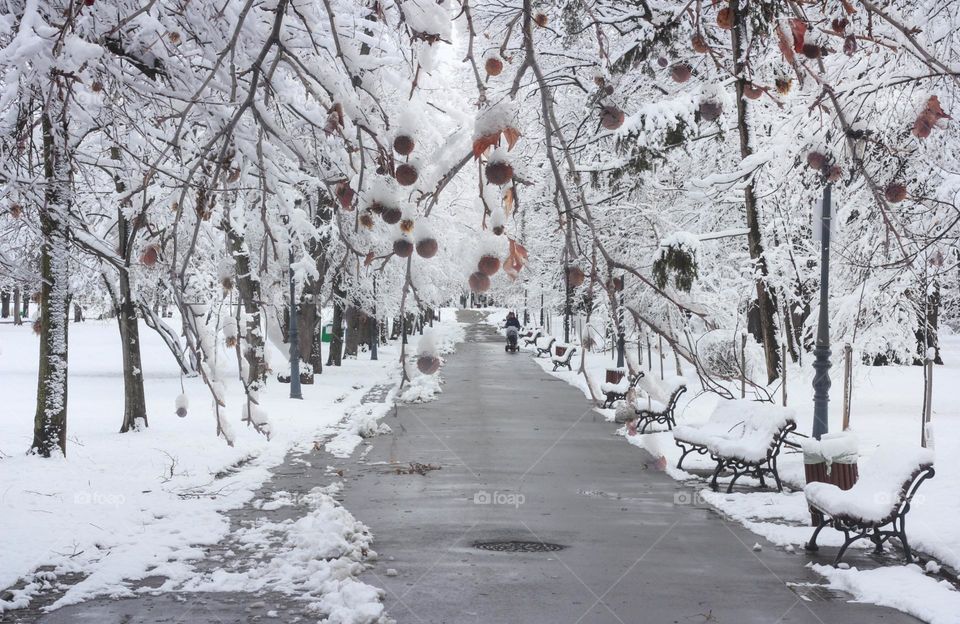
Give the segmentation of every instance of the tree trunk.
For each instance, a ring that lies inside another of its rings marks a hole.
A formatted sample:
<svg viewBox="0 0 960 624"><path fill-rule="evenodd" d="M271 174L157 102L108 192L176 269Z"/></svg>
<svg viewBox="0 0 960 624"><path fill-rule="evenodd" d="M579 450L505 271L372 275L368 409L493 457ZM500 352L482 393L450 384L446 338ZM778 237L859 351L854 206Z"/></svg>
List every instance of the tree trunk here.
<svg viewBox="0 0 960 624"><path fill-rule="evenodd" d="M139 425L148 426L142 370L137 309L131 289L129 271L132 248L132 240L129 221L124 214L122 208L118 208L118 234L120 255L125 259L124 267L119 271L117 295L114 299L114 308L118 322L121 340L122 362L124 385L124 411L120 432L124 433L137 429Z"/></svg>
<svg viewBox="0 0 960 624"><path fill-rule="evenodd" d="M124 383L124 411L122 425L119 432L123 433L139 427L137 425L148 426L143 382L138 320L131 291L128 270L121 270L119 278L119 287L120 301L116 311L121 339Z"/></svg>
<svg viewBox="0 0 960 624"><path fill-rule="evenodd" d="M65 124L64 103L58 99L56 86L43 111L41 119L43 146L44 174L46 181L44 204L40 206L41 256L40 343L37 401L34 423L34 436L30 451L48 458L58 449L66 456L68 344L68 282L69 278L67 225L70 185L69 160L65 127L57 127L58 122Z"/></svg>
<svg viewBox="0 0 960 624"><path fill-rule="evenodd" d="M354 306L350 306L347 310L346 315L346 323L347 327L344 352L344 356L355 357L359 354L359 344L368 342L369 333L368 324L368 317L365 312Z"/></svg>
<svg viewBox="0 0 960 624"><path fill-rule="evenodd" d="M918 344L918 351L920 363L924 362L926 358L926 351L930 348L934 349L933 362L938 365L944 364L941 356L938 337L939 315L941 301L940 286L939 282L934 281L929 289L924 289L927 293L925 302L921 302L918 306L918 329L916 333Z"/></svg>
<svg viewBox="0 0 960 624"><path fill-rule="evenodd" d="M245 318L243 355L248 365L246 383L250 391L257 391L265 386L266 376L266 366L264 356L264 342L261 325L261 312L260 308L261 292L259 278L252 273L249 252L244 235L234 229L227 214L223 220L223 227L226 234L229 248L235 264L236 284Z"/></svg>
<svg viewBox="0 0 960 624"><path fill-rule="evenodd" d="M8 291L3 291L0 295L0 318L8 318L10 314L11 293Z"/></svg>
<svg viewBox="0 0 960 624"><path fill-rule="evenodd" d="M764 349L768 383L771 383L779 377L780 357L774 316L777 306L773 293L769 291L766 282L768 271L764 255L757 203L751 179L744 189L744 195L748 232L748 243L750 256L755 266L754 271L758 276L755 281L757 301L758 331L755 338L762 343ZM729 9L734 18L734 27L731 31L731 42L736 80L737 122L739 133L741 157L745 159L753 154L750 142L750 134L747 117L747 103L744 96L745 76L745 59L742 45L748 26L748 3L741 4L741 0L730 0Z"/></svg>
<svg viewBox="0 0 960 624"><path fill-rule="evenodd" d="M314 303L312 295L305 291L302 295L298 304L298 332L299 352L302 360L308 362L315 372L320 372L315 369L313 359L314 335L319 328L319 317L317 305ZM306 287L310 287L309 282Z"/></svg>
<svg viewBox="0 0 960 624"><path fill-rule="evenodd" d="M308 280L304 293L311 296L310 306L305 306L301 317L305 322L300 328L301 354L309 354L308 360L316 374L322 373L323 368L322 345L322 293L328 266L327 254L330 241L329 224L332 219L333 209L332 199L324 193L318 193L316 210L314 216L314 226L324 233L318 240L312 239L308 248L317 268L318 278Z"/></svg>
<svg viewBox="0 0 960 624"><path fill-rule="evenodd" d="M22 305L21 298L22 294L19 286L15 286L13 293L13 321L14 325L22 325Z"/></svg>
<svg viewBox="0 0 960 624"><path fill-rule="evenodd" d="M327 362L327 366L341 366L343 343L343 329L342 331L344 308L343 301L346 294L343 290L339 273L334 279L333 286L333 306L332 333Z"/></svg>

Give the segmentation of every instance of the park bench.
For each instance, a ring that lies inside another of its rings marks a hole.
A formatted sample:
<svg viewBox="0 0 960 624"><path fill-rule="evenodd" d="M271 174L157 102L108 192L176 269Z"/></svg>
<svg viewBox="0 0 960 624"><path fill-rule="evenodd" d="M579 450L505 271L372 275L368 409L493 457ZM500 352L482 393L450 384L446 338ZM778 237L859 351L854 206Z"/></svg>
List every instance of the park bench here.
<svg viewBox="0 0 960 624"><path fill-rule="evenodd" d="M554 346L554 349L551 355L551 360L553 364L553 371L557 371L558 367L565 367L569 370L572 370L571 365L572 357L576 351L576 347L566 344L559 344ZM563 347L563 353L558 355L557 351L557 347Z"/></svg>
<svg viewBox="0 0 960 624"><path fill-rule="evenodd" d="M873 542L877 553L883 552L883 543L897 537L903 548L907 563L913 561L905 530L905 520L915 493L925 480L934 476L933 454L929 449L919 448L904 449L890 446L876 451L866 464L861 477L849 490L843 490L833 484L818 482L807 484L805 494L809 506L823 515L805 548L810 551L818 551L817 538L823 527L830 526L844 534L844 541L835 558L834 565L838 564L849 546L857 540L868 539Z"/></svg>
<svg viewBox="0 0 960 624"><path fill-rule="evenodd" d="M606 397L602 405L603 409L613 406L614 402L624 399L631 388L634 388L639 381L645 374L641 371L631 377L626 375L617 383L604 382L601 386L601 390Z"/></svg>
<svg viewBox="0 0 960 624"><path fill-rule="evenodd" d="M679 378L670 394L666 404L661 403L655 400L650 400L649 407L636 410L637 417L636 424L638 432L642 434L646 432L647 427L655 423L666 424L668 429L672 429L676 424L674 412L680 396L687 390L686 382Z"/></svg>
<svg viewBox="0 0 960 624"><path fill-rule="evenodd" d="M524 346L530 346L535 344L536 340L542 336L542 332L538 329L532 328L527 330L519 336L523 342Z"/></svg>
<svg viewBox="0 0 960 624"><path fill-rule="evenodd" d="M534 346L536 350L535 357L539 357L551 354L553 345L556 341L554 337L540 336L534 340Z"/></svg>
<svg viewBox="0 0 960 624"><path fill-rule="evenodd" d="M762 487L766 487L764 475L769 475L774 478L778 491L782 491L782 485L777 466L777 460L787 435L796 429L795 412L791 409L777 406L754 403L743 416L743 422L726 434L714 434L704 439L706 450L717 463L709 486L714 490L718 489L717 479L723 471L730 470L733 475L727 489L728 493L732 492L735 482L742 476L747 475L756 477Z"/></svg>
<svg viewBox="0 0 960 624"><path fill-rule="evenodd" d="M720 399L707 421L697 425L678 425L672 430L675 442L682 452L675 467L682 470L682 464L687 455L693 452L703 455L708 454L708 443L713 437L731 435L738 426L744 423L746 415L752 411L757 403L745 400L730 400Z"/></svg>

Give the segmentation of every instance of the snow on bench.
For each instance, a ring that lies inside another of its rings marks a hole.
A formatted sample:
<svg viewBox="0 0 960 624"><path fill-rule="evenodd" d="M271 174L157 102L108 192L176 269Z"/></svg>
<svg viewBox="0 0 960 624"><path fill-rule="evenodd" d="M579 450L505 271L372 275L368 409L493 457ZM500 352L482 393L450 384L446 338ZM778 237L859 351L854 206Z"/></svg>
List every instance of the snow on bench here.
<svg viewBox="0 0 960 624"><path fill-rule="evenodd" d="M617 394L624 395L629 389L631 385L631 381L627 376L623 376L618 383L603 382L600 387L602 393L607 394Z"/></svg>
<svg viewBox="0 0 960 624"><path fill-rule="evenodd" d="M849 545L860 539L869 539L874 542L876 552L882 552L883 543L895 536L901 543L908 563L913 560L905 531L905 520L913 496L923 481L934 476L933 453L928 449L891 446L880 447L867 461L857 483L850 490L842 490L834 484L816 482L808 484L804 490L808 504L824 515L807 545L807 550L817 550L816 538L825 526L831 526L844 533L845 539L833 564L838 564Z"/></svg>
<svg viewBox="0 0 960 624"><path fill-rule="evenodd" d="M621 372L622 376L618 383L603 382L600 387L601 392L606 396L601 408L608 408L613 406L614 402L625 399L630 389L636 385L644 375L643 371L639 371L631 377L625 368L615 369Z"/></svg>
<svg viewBox="0 0 960 624"><path fill-rule="evenodd" d="M520 339L524 340L524 346L530 346L535 344L536 340L543 335L539 328L530 328L520 335Z"/></svg>
<svg viewBox="0 0 960 624"><path fill-rule="evenodd" d="M547 336L540 336L535 339L534 345L537 351L534 357L539 357L543 355L550 355L552 347L556 341L555 338Z"/></svg>
<svg viewBox="0 0 960 624"><path fill-rule="evenodd" d="M551 355L551 360L553 364L553 370L556 371L560 367L565 367L569 370L571 370L571 360L577 349L573 345L561 343L556 343L553 348L553 351ZM564 349L564 354L557 354L558 347Z"/></svg>
<svg viewBox="0 0 960 624"><path fill-rule="evenodd" d="M697 425L679 425L673 429L673 434L676 445L683 451L677 463L677 469L682 468L682 463L687 455L692 452L704 455L708 453L707 446L713 438L735 435L735 430L744 423L746 416L752 412L756 402L741 399L733 400L725 400L721 399L705 423Z"/></svg>
<svg viewBox="0 0 960 624"><path fill-rule="evenodd" d="M777 467L777 459L787 434L796 428L795 410L766 403L739 401L739 405L730 407L741 411L742 422L724 435L718 432L703 439L706 450L717 462L710 485L712 489L718 490L717 479L724 470L731 470L733 475L726 492L731 493L736 481L743 475L755 476L759 481L761 486L765 487L764 474L772 475L779 491L783 490Z"/></svg>

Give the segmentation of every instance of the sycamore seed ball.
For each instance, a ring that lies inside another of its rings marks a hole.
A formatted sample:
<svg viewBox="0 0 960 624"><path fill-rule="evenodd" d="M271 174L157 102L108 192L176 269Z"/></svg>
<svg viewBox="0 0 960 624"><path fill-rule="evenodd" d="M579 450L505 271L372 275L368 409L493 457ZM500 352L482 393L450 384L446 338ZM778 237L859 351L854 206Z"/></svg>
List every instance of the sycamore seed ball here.
<svg viewBox="0 0 960 624"><path fill-rule="evenodd" d="M438 243L436 239L432 238L425 238L420 240L416 244L416 250L419 255L424 258L427 259L434 257L438 251Z"/></svg>
<svg viewBox="0 0 960 624"><path fill-rule="evenodd" d="M399 184L403 186L410 186L416 183L418 176L418 171L414 166L408 163L403 163L397 167L395 177Z"/></svg>
<svg viewBox="0 0 960 624"><path fill-rule="evenodd" d="M483 293L490 289L490 278L482 272L478 271L470 275L468 282L471 291L477 293Z"/></svg>
<svg viewBox="0 0 960 624"><path fill-rule="evenodd" d="M478 271L487 276L492 276L498 272L501 264L500 259L495 256L489 255L483 255L478 262Z"/></svg>
<svg viewBox="0 0 960 624"><path fill-rule="evenodd" d="M395 138L393 146L395 151L400 154L406 156L410 154L415 149L415 143L413 138L409 136L401 134Z"/></svg>
<svg viewBox="0 0 960 624"><path fill-rule="evenodd" d="M394 241L393 246L393 251L398 257L406 258L411 256L414 248L413 243L406 239L401 238Z"/></svg>

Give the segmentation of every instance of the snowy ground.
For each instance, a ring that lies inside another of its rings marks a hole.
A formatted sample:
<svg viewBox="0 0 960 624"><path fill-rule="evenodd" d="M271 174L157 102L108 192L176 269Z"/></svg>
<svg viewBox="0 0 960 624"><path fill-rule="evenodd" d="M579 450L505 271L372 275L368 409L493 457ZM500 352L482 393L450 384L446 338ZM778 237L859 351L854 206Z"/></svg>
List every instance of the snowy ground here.
<svg viewBox="0 0 960 624"><path fill-rule="evenodd" d="M935 624L957 624L960 620L960 593L942 576L955 577L960 565L960 441L960 336L943 336L942 351L946 364L934 370L933 415L937 476L923 485L908 516L907 529L913 548L920 551L925 568L888 561L879 569L864 570L814 566L833 588L842 589L862 601L893 607ZM812 531L802 488L804 482L802 456L798 452L781 457L781 473L792 487L782 494L740 486L734 494L715 493L705 487L704 470L714 467L709 458L692 454L683 463L691 472L674 468L680 452L669 432L629 436L624 428L619 431L632 444L652 452L672 477L696 488L701 499L762 537L788 550L801 552ZM861 456L867 457L880 445L919 446L922 397L922 369L918 367L871 367L856 365L850 425L859 440ZM798 411L798 432L809 433L812 428L812 358L806 358L804 368L792 367L788 372L788 406ZM699 393L700 385L692 370L683 369L690 389L682 398L676 415L679 424L705 421L719 399L716 395ZM606 368L615 364L608 353L588 353L585 367L597 399ZM841 364L838 359L831 372L833 380L830 431L841 430L840 398L842 393ZM655 345L652 371L643 363L646 378L639 385L655 399L665 400ZM587 397L592 396L586 379L577 372L583 351L573 361L574 372L551 373L582 390ZM842 542L841 534L826 528L818 541L827 553ZM676 374L674 356L667 350L664 361L665 378ZM501 324L506 312L492 312L488 322ZM550 358L540 358L540 365L552 372ZM562 327L554 321L554 335L562 336ZM636 348L627 355L636 363ZM601 410L612 421L613 410ZM738 484L750 485L750 479L741 479ZM868 548L869 542L859 542L860 547Z"/></svg>
<svg viewBox="0 0 960 624"><path fill-rule="evenodd" d="M221 353L228 389L227 408L238 434L234 448L217 438L207 390L198 378L182 379L169 353L153 331L141 325L143 370L150 427L142 431L119 435L123 403L119 337L115 321L90 321L70 326L68 457L47 459L24 455L31 442L37 371L38 340L27 325L0 324L0 394L3 398L4 426L0 430L0 534L4 535L4 548L0 550L0 589L26 584L0 602L0 611L25 606L34 594L70 572L81 578L55 603L54 608L100 596L130 595L124 581L165 575L167 589L194 577L192 562L202 556L204 546L215 544L229 531L229 521L222 512L243 506L291 451L305 451L320 440L333 455L348 456L364 437L377 432L379 418L389 409L397 390L390 391L385 402L361 406L361 398L371 387L399 382L399 344L382 347L377 362L365 354L338 367L326 367L314 385L303 385L304 401L287 399L288 386L271 381L262 401L272 423L273 436L270 441L240 423L241 395L234 358ZM294 571L316 581L318 597L330 610L341 604L376 610L377 589L350 580L352 556L366 546L361 526L325 492L316 492L309 515L291 526L264 527L243 537L288 543L287 559L278 558L262 577ZM440 352L449 352L464 334L452 310L445 309L432 331ZM201 590L234 586L256 590L257 580L227 577L186 588ZM187 418L176 417L174 401L182 386L191 401ZM438 380L414 379L423 401L439 390ZM333 552L345 557L346 572L334 570L322 560ZM407 353L415 353L418 337L412 337ZM313 568L303 569L302 561L319 560ZM283 362L282 353L273 353L272 362Z"/></svg>

